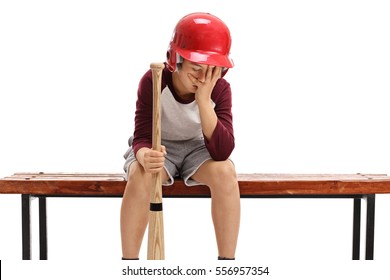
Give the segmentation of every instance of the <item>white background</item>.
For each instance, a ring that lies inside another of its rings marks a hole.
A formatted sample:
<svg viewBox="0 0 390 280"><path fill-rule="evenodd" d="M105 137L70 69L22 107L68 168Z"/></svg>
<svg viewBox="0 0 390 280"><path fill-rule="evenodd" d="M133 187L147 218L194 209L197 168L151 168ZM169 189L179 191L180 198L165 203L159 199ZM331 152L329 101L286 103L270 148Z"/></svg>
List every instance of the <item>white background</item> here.
<svg viewBox="0 0 390 280"><path fill-rule="evenodd" d="M16 172L121 172L128 138L132 134L136 92L139 79L149 67L150 62L163 61L174 26L181 17L191 12L206 11L221 17L230 28L233 41L231 53L236 66L224 77L232 84L236 147L232 157L239 173L390 173L390 154L388 124L390 113L386 97L390 92L390 8L387 1L302 1L182 1L89 1L85 0L51 1L4 1L0 3L0 178ZM292 262L298 264L331 262L351 265L352 237L352 200L261 199L242 201L242 222L236 258L243 262L279 265ZM121 258L119 223L120 198L104 199L74 199L50 198L48 204L49 259L58 261L89 264L88 268L95 267L94 263L115 262ZM217 255L208 199L165 199L164 207L166 258L171 261L213 262ZM19 272L28 271L31 266L19 261L21 257L20 195L0 195L0 256L5 270L7 263L23 265ZM375 262L380 263L390 260L389 195L378 195L376 203ZM37 229L33 228L33 258L38 259ZM33 222L37 222L37 201L33 200ZM46 272L52 262L36 265ZM146 247L144 243L140 257L146 259ZM92 269L98 280L100 272Z"/></svg>

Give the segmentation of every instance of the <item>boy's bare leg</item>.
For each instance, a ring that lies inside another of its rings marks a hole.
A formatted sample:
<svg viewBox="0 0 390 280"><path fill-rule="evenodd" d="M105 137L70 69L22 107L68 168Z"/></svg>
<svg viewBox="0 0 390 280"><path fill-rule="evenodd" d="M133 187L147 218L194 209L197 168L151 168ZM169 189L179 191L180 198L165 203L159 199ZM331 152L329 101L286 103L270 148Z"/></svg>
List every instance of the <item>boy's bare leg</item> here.
<svg viewBox="0 0 390 280"><path fill-rule="evenodd" d="M240 221L240 197L238 183L234 166L230 160L222 161L217 161L209 160L204 163L201 166L192 177L195 180L209 186L212 198L212 217L214 225L217 242L219 257L234 258L237 244Z"/></svg>
<svg viewBox="0 0 390 280"><path fill-rule="evenodd" d="M150 195L152 180L151 173L146 173L141 165L136 161L129 166L129 175L122 201L120 219L122 247L122 257L128 259L135 259L139 257L139 253L142 242L149 219ZM162 180L163 182L167 180L168 176L165 170L162 171Z"/></svg>

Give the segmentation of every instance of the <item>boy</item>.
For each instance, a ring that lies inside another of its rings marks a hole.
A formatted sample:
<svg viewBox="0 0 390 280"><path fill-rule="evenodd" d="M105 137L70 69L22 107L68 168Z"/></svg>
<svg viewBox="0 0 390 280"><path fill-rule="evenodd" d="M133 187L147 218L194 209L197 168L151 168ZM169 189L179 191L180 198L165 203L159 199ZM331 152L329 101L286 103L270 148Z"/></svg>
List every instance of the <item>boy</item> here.
<svg viewBox="0 0 390 280"><path fill-rule="evenodd" d="M234 148L234 139L231 106L231 91L229 83L222 78L233 64L229 56L231 41L230 33L227 27L219 18L207 13L193 13L182 18L177 24L167 52L167 63L162 75L161 112L161 151L151 150L152 136L152 76L149 70L140 81L136 106L134 135L129 140L130 147L125 156L126 160L124 168L127 176L127 183L121 206L121 231L123 259L138 259L142 241L148 222L152 173L161 172L163 185L171 185L176 177L181 177L187 186L203 184L210 188L212 203L212 214L218 249L218 259L234 259L240 222L240 200L239 189L234 166L229 157Z"/></svg>

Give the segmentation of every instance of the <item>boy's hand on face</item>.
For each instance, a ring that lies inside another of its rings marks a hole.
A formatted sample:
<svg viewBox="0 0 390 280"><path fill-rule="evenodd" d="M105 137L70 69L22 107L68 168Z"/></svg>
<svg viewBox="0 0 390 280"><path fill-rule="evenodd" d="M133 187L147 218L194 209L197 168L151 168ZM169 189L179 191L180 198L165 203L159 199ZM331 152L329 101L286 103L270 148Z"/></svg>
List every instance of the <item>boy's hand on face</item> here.
<svg viewBox="0 0 390 280"><path fill-rule="evenodd" d="M204 75L198 78L192 74L188 72L188 76L190 80L196 87L195 94L195 98L198 104L202 103L203 102L209 102L211 98L211 94L214 87L216 83L221 76L222 72L222 67L210 66L209 64L206 69L206 71Z"/></svg>

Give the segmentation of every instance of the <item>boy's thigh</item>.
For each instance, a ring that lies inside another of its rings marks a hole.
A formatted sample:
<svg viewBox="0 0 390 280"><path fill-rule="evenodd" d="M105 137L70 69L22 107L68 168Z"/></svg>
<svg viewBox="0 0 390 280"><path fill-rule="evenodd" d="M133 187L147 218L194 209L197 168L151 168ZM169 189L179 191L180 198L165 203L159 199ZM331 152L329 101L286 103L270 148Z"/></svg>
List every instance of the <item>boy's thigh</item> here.
<svg viewBox="0 0 390 280"><path fill-rule="evenodd" d="M192 178L197 181L207 184L212 180L216 178L226 177L229 178L236 178L236 173L235 168L233 162L229 159L228 159L224 161L215 161L211 159L206 161L201 165L199 167L196 172L192 175Z"/></svg>

